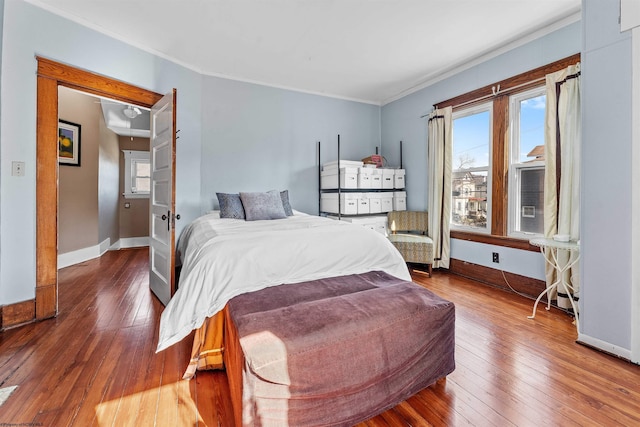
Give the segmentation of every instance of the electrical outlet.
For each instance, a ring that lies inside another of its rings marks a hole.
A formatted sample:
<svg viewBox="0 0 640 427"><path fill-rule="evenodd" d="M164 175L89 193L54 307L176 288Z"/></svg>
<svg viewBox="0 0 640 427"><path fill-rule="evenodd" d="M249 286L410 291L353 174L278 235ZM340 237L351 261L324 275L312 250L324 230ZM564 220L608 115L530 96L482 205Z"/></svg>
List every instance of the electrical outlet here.
<svg viewBox="0 0 640 427"><path fill-rule="evenodd" d="M492 255L492 261L495 263L499 263L499 253L495 252L493 252Z"/></svg>

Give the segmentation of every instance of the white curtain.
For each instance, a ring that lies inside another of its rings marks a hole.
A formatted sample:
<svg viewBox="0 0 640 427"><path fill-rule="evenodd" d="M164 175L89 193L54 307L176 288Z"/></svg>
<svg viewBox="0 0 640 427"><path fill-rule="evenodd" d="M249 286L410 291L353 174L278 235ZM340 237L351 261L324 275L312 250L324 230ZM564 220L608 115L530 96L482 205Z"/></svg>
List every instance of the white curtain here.
<svg viewBox="0 0 640 427"><path fill-rule="evenodd" d="M443 109L437 109L430 114L428 122L428 193L427 198L429 214L429 236L434 242L434 268L449 268L450 252L450 223L451 201L452 147L452 107L447 107Z"/></svg>
<svg viewBox="0 0 640 427"><path fill-rule="evenodd" d="M581 121L580 96L580 63L546 76L545 170L544 194L544 229L545 237L551 238L556 234L570 235L571 240L579 240L580 172ZM573 287L573 296L569 289L557 289L557 306L564 308L572 308L568 298L579 299L579 287L578 264L576 263L567 273L566 281ZM555 271L547 265L546 275L547 287L555 281ZM564 251L559 251L559 263L566 263L570 255Z"/></svg>

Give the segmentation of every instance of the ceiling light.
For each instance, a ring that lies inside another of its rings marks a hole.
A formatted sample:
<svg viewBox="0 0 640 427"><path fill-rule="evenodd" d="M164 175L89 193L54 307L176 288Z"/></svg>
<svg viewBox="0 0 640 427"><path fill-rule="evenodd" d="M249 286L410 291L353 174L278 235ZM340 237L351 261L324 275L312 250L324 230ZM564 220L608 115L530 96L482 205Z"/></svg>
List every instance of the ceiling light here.
<svg viewBox="0 0 640 427"><path fill-rule="evenodd" d="M127 118L132 119L136 117L142 113L138 107L133 107L130 105L128 106L123 111L123 113Z"/></svg>

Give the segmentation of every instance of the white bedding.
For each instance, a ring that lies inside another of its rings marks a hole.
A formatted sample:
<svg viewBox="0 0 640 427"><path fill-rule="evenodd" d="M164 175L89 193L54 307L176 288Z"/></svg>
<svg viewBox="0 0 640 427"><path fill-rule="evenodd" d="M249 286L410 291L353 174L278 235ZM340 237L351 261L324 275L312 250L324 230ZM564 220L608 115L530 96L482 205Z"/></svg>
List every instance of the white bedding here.
<svg viewBox="0 0 640 427"><path fill-rule="evenodd" d="M311 215L295 215L284 219L265 221L248 221L232 219L221 219L214 213L199 218L187 227L180 238L178 249L183 262L178 289L162 313L157 351L162 350L177 342L202 325L205 319L222 310L228 301L236 295L286 283L294 283L330 277L380 270L405 280L411 280L406 264L400 254L384 236L361 226Z"/></svg>

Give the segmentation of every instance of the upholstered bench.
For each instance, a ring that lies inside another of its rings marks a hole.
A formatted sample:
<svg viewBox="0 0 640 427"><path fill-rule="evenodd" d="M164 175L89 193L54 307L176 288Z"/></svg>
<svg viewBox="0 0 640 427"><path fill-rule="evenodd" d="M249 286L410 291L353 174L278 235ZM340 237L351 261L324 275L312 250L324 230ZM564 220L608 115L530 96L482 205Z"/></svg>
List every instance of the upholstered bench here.
<svg viewBox="0 0 640 427"><path fill-rule="evenodd" d="M425 264L427 267L429 276L431 277L433 260L433 240L427 235L428 229L428 213L420 211L393 211L388 213L388 226L391 231L389 235L389 239L402 255L406 262L412 263Z"/></svg>
<svg viewBox="0 0 640 427"><path fill-rule="evenodd" d="M452 372L455 367L455 308L453 303L445 300L423 287L379 271L370 272L277 286L237 296L228 302L226 313L225 361L235 413L243 414L236 419L236 426L352 426L393 407ZM241 350L241 354L229 361L230 349ZM233 383L238 384L241 390L234 389Z"/></svg>

